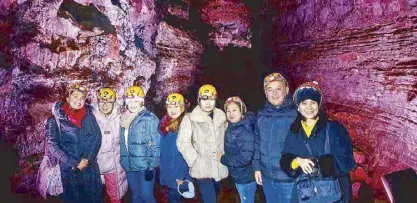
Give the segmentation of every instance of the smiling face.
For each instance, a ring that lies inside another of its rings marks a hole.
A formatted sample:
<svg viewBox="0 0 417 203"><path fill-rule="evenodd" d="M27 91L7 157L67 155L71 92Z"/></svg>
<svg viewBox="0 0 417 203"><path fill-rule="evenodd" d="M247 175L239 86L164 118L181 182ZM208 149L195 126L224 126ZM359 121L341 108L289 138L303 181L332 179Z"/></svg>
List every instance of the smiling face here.
<svg viewBox="0 0 417 203"><path fill-rule="evenodd" d="M283 103L285 99L289 92L289 88L281 81L274 81L270 83L264 88L265 94L267 99L272 105L277 106Z"/></svg>
<svg viewBox="0 0 417 203"><path fill-rule="evenodd" d="M182 107L181 109L181 106L176 104L168 104L170 105L166 105L167 112L169 116L173 119L175 119L179 117L182 113L184 111Z"/></svg>
<svg viewBox="0 0 417 203"><path fill-rule="evenodd" d="M126 103L127 107L130 112L135 113L139 112L142 108L144 99L140 97L134 97L132 98L128 98L126 99Z"/></svg>
<svg viewBox="0 0 417 203"><path fill-rule="evenodd" d="M199 105L203 111L210 113L211 112L214 110L216 102L216 99L212 97L213 98L201 99L200 100Z"/></svg>
<svg viewBox="0 0 417 203"><path fill-rule="evenodd" d="M226 108L226 114L228 121L232 123L236 123L240 121L242 118L242 113L239 106L235 102L231 102L233 103L228 104Z"/></svg>
<svg viewBox="0 0 417 203"><path fill-rule="evenodd" d="M114 102L99 101L98 103L99 111L104 114L107 115L111 114L111 113L113 110L114 106Z"/></svg>
<svg viewBox="0 0 417 203"><path fill-rule="evenodd" d="M69 97L66 98L66 100L72 109L78 110L85 106L86 95L82 92L78 90L71 90L69 93Z"/></svg>
<svg viewBox="0 0 417 203"><path fill-rule="evenodd" d="M298 109L298 110L304 118L309 119L314 119L317 117L319 110L319 106L317 102L309 99L306 99L299 104Z"/></svg>

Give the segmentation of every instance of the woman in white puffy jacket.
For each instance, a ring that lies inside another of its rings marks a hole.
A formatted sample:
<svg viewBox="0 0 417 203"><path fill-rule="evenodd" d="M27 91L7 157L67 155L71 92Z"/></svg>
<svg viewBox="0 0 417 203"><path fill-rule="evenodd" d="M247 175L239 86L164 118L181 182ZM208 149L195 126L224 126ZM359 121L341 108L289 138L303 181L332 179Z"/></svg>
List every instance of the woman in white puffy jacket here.
<svg viewBox="0 0 417 203"><path fill-rule="evenodd" d="M125 170L120 166L120 114L119 107L116 102L116 92L110 88L101 88L97 93L97 97L98 103L94 105L94 109L93 113L100 128L102 136L101 147L97 156L97 160L102 178L104 177L104 181L106 186L106 191L111 203L120 203L122 198L127 191L128 187Z"/></svg>

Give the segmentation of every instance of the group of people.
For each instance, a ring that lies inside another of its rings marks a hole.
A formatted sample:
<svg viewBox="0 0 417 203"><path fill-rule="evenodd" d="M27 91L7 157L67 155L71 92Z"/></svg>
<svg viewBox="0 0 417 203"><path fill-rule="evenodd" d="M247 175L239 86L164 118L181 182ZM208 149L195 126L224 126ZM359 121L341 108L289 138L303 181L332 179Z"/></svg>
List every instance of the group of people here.
<svg viewBox="0 0 417 203"><path fill-rule="evenodd" d="M60 168L63 191L63 202L103 202L103 181L105 184L106 192L111 202L120 202L129 187L132 202L155 202L154 189L157 168L159 168L159 183L167 190L168 202L180 202L193 196L193 182L198 185L202 202L207 203L217 202L221 181L230 175L235 183L241 202L254 202L257 185L262 185L267 202L297 202L295 184L298 176L318 170L326 177L336 177L339 181L343 197L337 202L351 202L352 194L349 172L354 166L352 144L347 131L342 125L328 119L322 107L323 94L319 86L313 82L304 83L290 96L288 82L280 73L272 73L265 78L263 85L267 101L262 109L256 115L248 110L241 98L234 96L227 99L224 105L224 111L216 107L218 95L214 86L206 84L199 88L197 101L198 105L188 114L184 96L177 93L170 93L166 100L166 115L160 120L144 106L145 93L140 86L132 86L126 89L123 99L124 109L116 103L116 91L105 86L97 91L97 103L86 104L87 89L77 84L71 85L66 93L66 101L54 103L53 115L47 120L46 133L48 148L47 155L57 159ZM330 145L330 151L324 149L328 134Z"/></svg>

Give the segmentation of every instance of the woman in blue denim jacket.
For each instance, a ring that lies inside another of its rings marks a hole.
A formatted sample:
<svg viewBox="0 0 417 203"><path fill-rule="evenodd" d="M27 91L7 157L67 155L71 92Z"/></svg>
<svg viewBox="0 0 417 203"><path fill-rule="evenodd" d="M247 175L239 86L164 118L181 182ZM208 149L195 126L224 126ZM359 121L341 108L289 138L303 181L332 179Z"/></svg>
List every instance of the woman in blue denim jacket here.
<svg viewBox="0 0 417 203"><path fill-rule="evenodd" d="M139 202L154 203L155 199L154 195L155 169L158 164L160 153L159 145L160 141L160 136L157 129L158 127L158 118L144 107L144 93L141 87L137 86L132 86L127 89L125 101L128 109L122 114L120 123L121 127L120 138L120 144L121 166L125 169L127 177L128 185L131 191L131 198L134 203Z"/></svg>

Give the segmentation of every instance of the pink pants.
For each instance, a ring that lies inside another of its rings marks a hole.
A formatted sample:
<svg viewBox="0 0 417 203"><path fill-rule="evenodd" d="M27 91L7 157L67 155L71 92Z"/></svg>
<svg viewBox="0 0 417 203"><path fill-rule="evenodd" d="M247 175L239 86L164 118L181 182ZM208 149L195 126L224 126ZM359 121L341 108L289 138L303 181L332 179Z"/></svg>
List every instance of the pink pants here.
<svg viewBox="0 0 417 203"><path fill-rule="evenodd" d="M108 174L104 174L104 175L106 190L107 195L108 195L111 202L112 203L121 203L121 202L118 198L118 194L117 196L118 190L117 181L117 177L116 173L110 173Z"/></svg>

